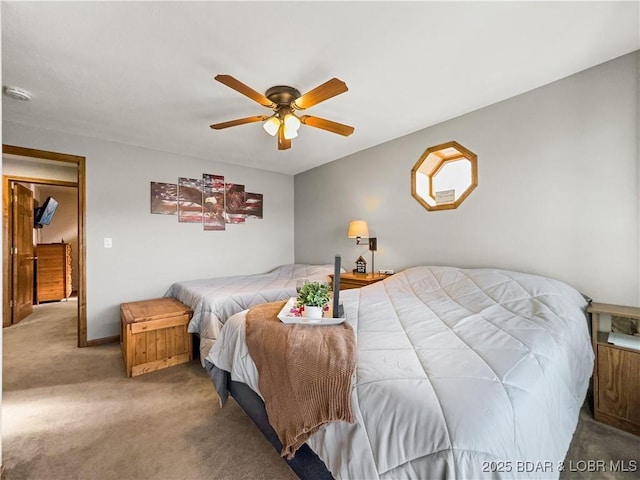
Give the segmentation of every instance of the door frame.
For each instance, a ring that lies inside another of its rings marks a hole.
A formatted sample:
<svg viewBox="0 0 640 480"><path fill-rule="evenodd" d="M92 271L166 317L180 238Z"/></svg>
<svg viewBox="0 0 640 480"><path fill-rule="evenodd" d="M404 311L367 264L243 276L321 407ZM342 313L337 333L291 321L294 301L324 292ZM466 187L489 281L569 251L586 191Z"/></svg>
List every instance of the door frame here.
<svg viewBox="0 0 640 480"><path fill-rule="evenodd" d="M9 276L10 246L9 227L9 186L11 181L17 181L52 185L71 186L77 186L78 216L78 267L79 271L78 280L78 306L77 347L85 347L89 345L87 341L86 294L86 245L85 222L86 217L85 178L85 167L86 157L68 154L35 149L3 144L2 149L3 154L9 154L36 159L49 160L74 164L77 166L77 185L70 182L20 177L4 176L2 188L3 194L3 261L3 325L6 324L6 317L11 315L10 307L11 293L11 280Z"/></svg>

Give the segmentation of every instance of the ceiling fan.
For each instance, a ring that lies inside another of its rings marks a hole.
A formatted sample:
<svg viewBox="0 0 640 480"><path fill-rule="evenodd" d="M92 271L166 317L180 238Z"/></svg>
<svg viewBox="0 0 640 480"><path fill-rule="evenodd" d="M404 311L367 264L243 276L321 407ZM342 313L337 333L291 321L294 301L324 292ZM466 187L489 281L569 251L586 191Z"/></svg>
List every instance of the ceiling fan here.
<svg viewBox="0 0 640 480"><path fill-rule="evenodd" d="M244 95L262 105L273 110L273 115L258 115L210 125L212 129L218 130L244 124L258 122L264 122L263 128L272 136L277 136L279 150L289 149L291 145L291 139L297 137L297 132L301 124L307 125L345 136L351 135L355 131L353 127L318 117L306 115L298 116L295 112L299 110L303 110L347 91L348 89L345 83L337 78L333 78L302 95L297 89L289 86L275 86L268 89L264 95L254 90L233 77L225 74L215 75L216 80Z"/></svg>

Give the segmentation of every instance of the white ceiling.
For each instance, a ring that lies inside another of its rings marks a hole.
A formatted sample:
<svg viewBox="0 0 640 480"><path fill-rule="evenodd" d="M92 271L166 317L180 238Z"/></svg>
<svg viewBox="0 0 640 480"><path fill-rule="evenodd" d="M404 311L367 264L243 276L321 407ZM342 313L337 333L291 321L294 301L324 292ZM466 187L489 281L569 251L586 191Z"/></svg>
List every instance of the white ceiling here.
<svg viewBox="0 0 640 480"><path fill-rule="evenodd" d="M196 157L291 174L295 174L535 88L640 48L639 2L264 2L2 2L2 84L24 88L34 95L30 103L3 97L2 106L4 120ZM219 73L230 74L261 93L273 85L287 84L305 92L335 76L346 82L350 91L313 107L304 113L355 126L355 133L347 138L303 125L290 150L278 152L276 142L257 122L214 132L209 124L271 112L212 78Z"/></svg>

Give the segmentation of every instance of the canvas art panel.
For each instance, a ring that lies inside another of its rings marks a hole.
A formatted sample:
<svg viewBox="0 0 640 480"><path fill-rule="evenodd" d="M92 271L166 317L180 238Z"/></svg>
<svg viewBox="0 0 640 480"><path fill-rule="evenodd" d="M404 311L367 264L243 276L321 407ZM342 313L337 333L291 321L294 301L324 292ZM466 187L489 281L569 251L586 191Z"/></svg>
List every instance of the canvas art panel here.
<svg viewBox="0 0 640 480"><path fill-rule="evenodd" d="M228 183L225 186L225 217L226 223L234 224L241 223L245 223L246 214L245 213L245 194L244 185Z"/></svg>
<svg viewBox="0 0 640 480"><path fill-rule="evenodd" d="M225 213L225 189L224 176L207 174L203 174L203 227L205 231L214 230L226 230Z"/></svg>
<svg viewBox="0 0 640 480"><path fill-rule="evenodd" d="M246 192L245 195L245 212L246 218L250 218L263 219L263 194Z"/></svg>
<svg viewBox="0 0 640 480"><path fill-rule="evenodd" d="M158 182L151 182L150 188L151 192L150 212L153 214L176 215L177 211L177 200L178 196L177 189L177 184L173 184Z"/></svg>
<svg viewBox="0 0 640 480"><path fill-rule="evenodd" d="M203 201L202 184L202 180L182 177L179 177L178 186L178 221L182 223L203 223L203 209L202 205Z"/></svg>

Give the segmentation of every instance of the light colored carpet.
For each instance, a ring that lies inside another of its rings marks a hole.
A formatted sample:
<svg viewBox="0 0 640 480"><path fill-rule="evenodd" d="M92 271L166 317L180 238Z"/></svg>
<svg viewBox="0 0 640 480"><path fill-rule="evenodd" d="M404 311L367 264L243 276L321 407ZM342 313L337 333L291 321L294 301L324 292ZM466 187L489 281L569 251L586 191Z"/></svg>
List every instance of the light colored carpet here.
<svg viewBox="0 0 640 480"><path fill-rule="evenodd" d="M589 409L583 408L580 413L580 419L569 450L565 460L566 471L560 475L560 479L583 480L597 480L640 479L640 437L594 421Z"/></svg>
<svg viewBox="0 0 640 480"><path fill-rule="evenodd" d="M220 410L211 382L198 361L169 368L130 379L126 378L118 344L78 349L76 345L76 302L70 301L37 306L33 315L17 325L3 330L3 397L2 408L3 460L7 480L28 479L171 480L175 479L210 480L270 479L291 480L297 478L233 400ZM640 464L640 438L593 421L588 411L584 408L567 459L568 470L561 475L561 479L640 479L639 471L611 473L610 461L621 461L628 467L633 460ZM606 462L606 471L589 471L586 464L589 460Z"/></svg>
<svg viewBox="0 0 640 480"><path fill-rule="evenodd" d="M119 347L117 343L81 349L76 348L76 302L71 301L37 305L34 314L18 324L3 330L3 391L2 412L3 438L2 445L6 479L98 479L103 480L190 479L297 479L295 475L239 407L232 400L221 410L211 382L198 361L173 367L132 378L126 378Z"/></svg>

